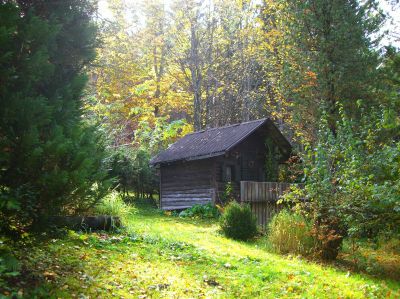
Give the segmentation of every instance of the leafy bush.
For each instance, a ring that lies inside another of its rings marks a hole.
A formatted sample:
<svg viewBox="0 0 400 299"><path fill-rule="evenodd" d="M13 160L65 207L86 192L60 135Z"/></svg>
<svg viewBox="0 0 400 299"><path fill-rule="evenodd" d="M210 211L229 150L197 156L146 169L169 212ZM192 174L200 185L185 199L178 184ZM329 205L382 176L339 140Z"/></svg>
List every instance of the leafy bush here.
<svg viewBox="0 0 400 299"><path fill-rule="evenodd" d="M201 219L208 218L217 218L221 215L220 214L217 208L210 203L203 205L197 204L179 213L179 217L188 217L203 218Z"/></svg>
<svg viewBox="0 0 400 299"><path fill-rule="evenodd" d="M119 192L113 191L108 195L101 200L99 204L95 206L95 213L101 215L109 215L113 216L120 217L122 221L135 212L135 208L129 205L124 202Z"/></svg>
<svg viewBox="0 0 400 299"><path fill-rule="evenodd" d="M256 219L252 213L249 205L241 205L235 201L231 201L226 207L222 215L220 224L222 230L226 236L233 239L242 240L247 240L253 238L257 233L257 228Z"/></svg>
<svg viewBox="0 0 400 299"><path fill-rule="evenodd" d="M326 116L321 117L316 144L308 148L307 154L302 156L305 167L305 187L303 191L297 190L295 195L289 195L290 200L304 198L308 200L297 200L299 207L308 213L307 217L312 221L315 237L318 241L319 252L322 258L331 260L336 258L341 247L344 237L359 239L366 238L374 238L379 235L389 238L400 238L400 200L400 143L397 139L400 126L399 120L393 109L382 109L367 107L359 101L359 112L361 117L357 120L346 114L343 108L339 106L340 118L335 124L336 130L332 131Z"/></svg>
<svg viewBox="0 0 400 299"><path fill-rule="evenodd" d="M298 214L290 212L287 210L282 210L281 212L274 216L268 226L268 241L274 250L279 253L285 254L289 253L306 255L311 253L315 248L315 241L312 235L312 225L306 218Z"/></svg>

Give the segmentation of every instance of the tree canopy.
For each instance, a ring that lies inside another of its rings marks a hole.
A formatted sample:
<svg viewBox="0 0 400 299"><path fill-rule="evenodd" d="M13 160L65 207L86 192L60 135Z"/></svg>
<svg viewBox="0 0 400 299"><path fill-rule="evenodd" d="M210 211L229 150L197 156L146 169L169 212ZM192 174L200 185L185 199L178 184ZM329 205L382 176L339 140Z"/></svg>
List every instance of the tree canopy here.
<svg viewBox="0 0 400 299"><path fill-rule="evenodd" d="M306 188L287 196L293 200L300 193L307 201L308 217L322 240L330 231L336 236L369 236L383 233L398 234L399 213L398 158L400 134L399 85L399 50L394 46L382 47L381 41L385 34L381 29L386 20L378 1L330 0L291 1L287 0L219 0L197 1L193 0L151 1L103 0L108 9L99 10L95 1L4 1L0 1L0 175L1 217L30 225L44 215L81 212L94 204L109 186L139 196L149 196L158 191L156 171L148 165L150 158L179 138L193 131L267 117L272 119L293 144L295 157L285 164L296 173L294 181L304 181ZM268 178L277 181L282 175ZM396 40L396 31L390 35Z"/></svg>

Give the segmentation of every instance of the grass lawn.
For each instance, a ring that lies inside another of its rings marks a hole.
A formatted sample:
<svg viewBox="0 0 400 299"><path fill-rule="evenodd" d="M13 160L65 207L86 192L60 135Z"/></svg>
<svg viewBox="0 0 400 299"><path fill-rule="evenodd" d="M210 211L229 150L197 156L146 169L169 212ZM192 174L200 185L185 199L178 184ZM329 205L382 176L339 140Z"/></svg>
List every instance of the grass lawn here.
<svg viewBox="0 0 400 299"><path fill-rule="evenodd" d="M400 282L382 280L338 269L328 265L322 265L297 258L281 256L270 253L265 249L262 240L251 243L236 242L225 238L218 231L218 226L215 222L186 219L163 215L158 210L143 208L129 220L127 231L121 234L81 233L69 232L66 236L50 239L42 242L35 241L33 248L20 248L17 255L24 260L23 279L14 280L14 289L17 294L31 298L38 297L73 298L400 298ZM11 292L3 291L4 295Z"/></svg>

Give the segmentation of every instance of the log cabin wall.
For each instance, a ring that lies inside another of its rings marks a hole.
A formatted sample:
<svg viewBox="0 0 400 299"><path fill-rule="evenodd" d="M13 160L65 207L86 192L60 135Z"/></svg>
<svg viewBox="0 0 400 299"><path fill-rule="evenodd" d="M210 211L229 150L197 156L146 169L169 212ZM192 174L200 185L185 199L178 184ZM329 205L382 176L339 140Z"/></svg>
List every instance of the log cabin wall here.
<svg viewBox="0 0 400 299"><path fill-rule="evenodd" d="M230 180L233 188L234 198L238 200L240 199L240 181L265 181L265 170L266 150L264 142L266 137L264 132L260 131L254 133L223 156L214 158L215 184L217 202L223 201L223 194L226 188L226 185Z"/></svg>
<svg viewBox="0 0 400 299"><path fill-rule="evenodd" d="M233 198L240 200L240 181L265 181L266 177L265 165L267 152L271 152L271 140L274 145L274 159L278 159L278 164L283 162L290 156L291 146L270 119L262 119L244 123L194 132L183 137L151 160L151 164L160 166L160 205L162 209L168 210L189 208L195 204L204 204L209 202L220 203L228 182L232 182L233 192ZM269 150L266 149L265 143L267 136L269 140ZM196 157L200 160L190 160ZM276 154L277 149L280 153Z"/></svg>
<svg viewBox="0 0 400 299"><path fill-rule="evenodd" d="M215 196L215 192L213 183L214 173L213 167L214 163L213 159L206 159L202 160L198 160L172 163L160 166L160 192L160 204L162 209L167 210L184 209L192 206L195 204L205 204L213 201Z"/></svg>

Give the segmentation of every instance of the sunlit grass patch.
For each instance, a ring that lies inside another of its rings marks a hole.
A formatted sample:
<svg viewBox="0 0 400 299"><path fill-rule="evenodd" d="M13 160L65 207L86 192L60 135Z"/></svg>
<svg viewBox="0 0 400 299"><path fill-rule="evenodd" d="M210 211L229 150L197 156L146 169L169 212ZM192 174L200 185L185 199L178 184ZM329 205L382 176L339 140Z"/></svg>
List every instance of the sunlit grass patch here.
<svg viewBox="0 0 400 299"><path fill-rule="evenodd" d="M126 232L118 234L92 233L80 233L70 232L67 236L36 244L33 250L20 249L19 254L23 259L25 268L35 275L37 284L30 286L17 285L27 294L31 295L34 290L58 298L86 297L95 298L267 298L381 298L386 296L396 298L400 287L398 283L389 280L385 281L345 271L341 271L329 265L322 265L291 256L280 256L267 251L262 240L247 243L227 239L220 233L216 221L189 219L163 215L160 211L146 208L128 219Z"/></svg>

